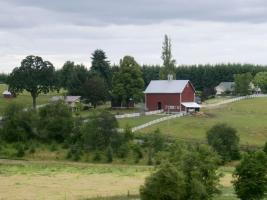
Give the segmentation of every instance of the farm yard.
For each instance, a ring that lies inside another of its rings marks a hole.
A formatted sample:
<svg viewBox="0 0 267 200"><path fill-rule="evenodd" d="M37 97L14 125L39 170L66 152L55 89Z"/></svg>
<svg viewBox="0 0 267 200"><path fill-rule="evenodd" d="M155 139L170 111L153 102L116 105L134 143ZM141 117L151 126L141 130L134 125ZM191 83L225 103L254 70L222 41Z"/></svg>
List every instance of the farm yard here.
<svg viewBox="0 0 267 200"><path fill-rule="evenodd" d="M54 199L58 200L62 199L77 200L83 200L87 199L98 200L120 200L132 199L127 197L128 195L133 196L133 199L138 199L138 194L140 186L144 183L145 178L153 171L153 168L148 166L128 165L119 165L93 164L66 162L46 161L24 161L0 160L0 199L17 200L24 199L31 200L40 199L47 200ZM233 193L231 182L231 174L233 167L229 166L220 168L219 172L224 174L220 181L224 192L221 197L216 198L216 200L230 200L235 199Z"/></svg>

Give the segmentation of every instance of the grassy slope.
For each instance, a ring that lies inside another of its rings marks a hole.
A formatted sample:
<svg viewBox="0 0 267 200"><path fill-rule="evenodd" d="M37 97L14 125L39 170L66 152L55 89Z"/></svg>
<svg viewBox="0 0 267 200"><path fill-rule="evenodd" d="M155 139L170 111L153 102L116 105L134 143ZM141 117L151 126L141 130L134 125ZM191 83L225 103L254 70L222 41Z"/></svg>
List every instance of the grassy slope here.
<svg viewBox="0 0 267 200"><path fill-rule="evenodd" d="M160 118L165 117L161 115L152 115L150 116L144 116L132 118L128 118L120 119L118 120L119 124L120 129L121 128L125 128L128 124L128 126L133 127L144 124L150 121Z"/></svg>
<svg viewBox="0 0 267 200"><path fill-rule="evenodd" d="M203 115L189 116L182 118L174 119L167 122L163 122L151 127L142 130L143 134L149 132L158 128L165 134L169 136L174 137L178 139L186 139L200 140L205 141L206 131L216 123L227 123L236 128L240 137L241 144L258 145L263 145L267 139L267 98L256 98L254 99L244 100L226 105L216 109L208 110L203 110L204 114Z"/></svg>
<svg viewBox="0 0 267 200"><path fill-rule="evenodd" d="M4 108L10 103L13 102L19 103L25 106L25 107L29 107L32 106L32 99L29 93L28 92L24 92L21 94L19 94L17 98L9 99L5 99L2 94L4 90L7 90L8 86L4 84L0 84L0 114L3 113ZM47 94L41 94L37 99L37 104L39 105L48 103L52 96L61 95L56 92L51 92Z"/></svg>
<svg viewBox="0 0 267 200"><path fill-rule="evenodd" d="M98 164L93 164L66 162L46 161L21 161L1 160L0 158L0 192L2 199L26 199L30 200L37 199L89 199L93 198L95 200L126 200L128 194L133 195L138 195L140 186L144 183L145 178L153 171L152 167L145 166ZM217 200L235 200L231 184L233 167L222 167L219 171L225 175L221 180L223 194L221 196L214 198ZM99 196L105 196L108 198L100 198Z"/></svg>

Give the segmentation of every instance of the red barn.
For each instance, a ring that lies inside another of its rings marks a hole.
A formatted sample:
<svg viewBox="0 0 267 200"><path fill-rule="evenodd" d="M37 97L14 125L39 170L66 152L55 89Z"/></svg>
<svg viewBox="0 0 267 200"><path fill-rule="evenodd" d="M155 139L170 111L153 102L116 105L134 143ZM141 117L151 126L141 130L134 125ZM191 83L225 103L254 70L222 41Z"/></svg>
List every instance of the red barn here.
<svg viewBox="0 0 267 200"><path fill-rule="evenodd" d="M195 101L195 90L192 84L189 80L173 80L170 76L167 80L152 80L148 86L145 91L145 102L146 110L151 111L158 110L162 109L167 112L179 112L184 111L188 112L191 111L198 111L201 107Z"/></svg>

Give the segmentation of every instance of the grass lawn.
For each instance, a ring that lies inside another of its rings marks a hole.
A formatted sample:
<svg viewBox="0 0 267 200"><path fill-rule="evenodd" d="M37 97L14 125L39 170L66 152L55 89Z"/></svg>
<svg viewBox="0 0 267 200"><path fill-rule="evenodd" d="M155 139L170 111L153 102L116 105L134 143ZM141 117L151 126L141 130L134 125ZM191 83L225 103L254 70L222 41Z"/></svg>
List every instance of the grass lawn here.
<svg viewBox="0 0 267 200"><path fill-rule="evenodd" d="M225 100L231 99L236 97L232 96L215 96L217 97L213 98L207 100L202 103L205 104L215 104Z"/></svg>
<svg viewBox="0 0 267 200"><path fill-rule="evenodd" d="M267 98L255 98L224 105L219 108L207 110L202 110L203 113L200 113L194 116L188 116L167 121L158 124L141 130L142 133L150 132L158 128L165 134L171 137L183 140L190 140L205 141L206 135L206 131L210 128L217 123L226 123L232 126L237 129L241 144L245 145L247 144L260 146L264 144L267 140Z"/></svg>
<svg viewBox="0 0 267 200"><path fill-rule="evenodd" d="M15 102L21 104L26 107L31 107L32 105L32 99L31 95L27 92L23 92L23 93L18 95L16 98L8 99L4 98L2 94L4 90L7 90L8 86L5 84L0 84L0 115L2 114L6 106L12 102ZM60 95L59 93L55 92L51 92L47 94L41 94L37 99L37 105L45 104L48 103L51 97L54 96Z"/></svg>
<svg viewBox="0 0 267 200"><path fill-rule="evenodd" d="M125 128L128 124L131 127L133 127L144 124L150 121L160 118L165 117L162 115L151 115L149 116L143 116L131 118L118 119L120 129L121 128Z"/></svg>
<svg viewBox="0 0 267 200"><path fill-rule="evenodd" d="M42 199L46 200L65 199L77 200L79 199L110 200L117 200L138 199L139 189L144 182L145 178L153 171L153 168L148 166L122 165L75 163L71 162L40 161L0 160L0 189L1 199L9 199L14 200L25 199L29 200ZM231 174L234 169L231 167L223 167L219 169L225 176L221 178L222 191L224 192L222 194L214 199L218 200L235 200L231 183L232 178ZM127 198L128 195L132 196L131 198Z"/></svg>

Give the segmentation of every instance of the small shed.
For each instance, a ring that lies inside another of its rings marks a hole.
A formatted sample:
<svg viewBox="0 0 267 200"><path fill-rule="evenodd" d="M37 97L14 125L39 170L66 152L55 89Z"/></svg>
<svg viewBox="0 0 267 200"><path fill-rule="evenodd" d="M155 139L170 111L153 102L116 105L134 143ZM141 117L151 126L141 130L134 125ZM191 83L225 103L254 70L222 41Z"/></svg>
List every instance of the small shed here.
<svg viewBox="0 0 267 200"><path fill-rule="evenodd" d="M7 90L5 90L2 94L4 98L12 98L13 96L11 92Z"/></svg>

